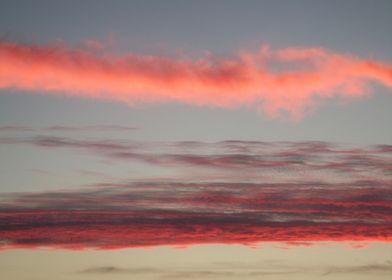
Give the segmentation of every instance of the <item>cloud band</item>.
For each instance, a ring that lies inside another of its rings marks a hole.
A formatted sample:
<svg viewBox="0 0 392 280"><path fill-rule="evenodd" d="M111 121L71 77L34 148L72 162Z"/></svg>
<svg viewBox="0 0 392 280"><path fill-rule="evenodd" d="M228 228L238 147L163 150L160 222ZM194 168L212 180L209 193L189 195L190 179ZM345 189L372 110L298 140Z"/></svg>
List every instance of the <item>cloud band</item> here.
<svg viewBox="0 0 392 280"><path fill-rule="evenodd" d="M31 92L38 92L50 95L65 95L104 100L124 102L128 104L159 102L177 102L203 106L214 106L231 108L241 106L249 106L261 109L271 117L279 116L283 110L294 118L300 118L305 111L314 108L320 98L330 98L336 96L354 98L363 96L370 92L371 82L377 82L389 88L392 88L392 68L390 64L370 59L361 59L354 56L336 53L319 48L290 48L279 50L262 49L258 52L252 53L242 51L238 56L230 58L221 58L208 55L199 59L177 58L129 54L121 56L105 53L97 54L96 50L73 49L62 46L32 46L5 42L0 44L0 89L19 89Z"/></svg>

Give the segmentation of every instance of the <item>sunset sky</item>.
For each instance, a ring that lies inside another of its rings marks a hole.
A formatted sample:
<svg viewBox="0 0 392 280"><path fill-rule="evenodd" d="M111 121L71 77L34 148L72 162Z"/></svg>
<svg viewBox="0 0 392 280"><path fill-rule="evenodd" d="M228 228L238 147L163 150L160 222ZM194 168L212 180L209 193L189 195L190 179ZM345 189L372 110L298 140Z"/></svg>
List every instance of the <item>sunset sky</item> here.
<svg viewBox="0 0 392 280"><path fill-rule="evenodd" d="M391 25L392 2L387 0L366 1L92 1L19 1L0 1L0 276L9 279L293 279L389 279L392 272L392 48Z"/></svg>

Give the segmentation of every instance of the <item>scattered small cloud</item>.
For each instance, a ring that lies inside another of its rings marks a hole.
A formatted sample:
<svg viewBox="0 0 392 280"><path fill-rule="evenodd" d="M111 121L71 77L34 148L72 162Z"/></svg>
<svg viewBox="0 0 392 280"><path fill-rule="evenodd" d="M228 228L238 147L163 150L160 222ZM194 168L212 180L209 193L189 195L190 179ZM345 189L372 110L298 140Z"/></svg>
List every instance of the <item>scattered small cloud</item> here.
<svg viewBox="0 0 392 280"><path fill-rule="evenodd" d="M15 126L9 125L7 126L0 126L0 132L58 132L108 132L112 131L123 132L129 132L137 130L139 128L134 127L118 125L98 125L76 126L69 126L59 125L40 128L28 126Z"/></svg>
<svg viewBox="0 0 392 280"><path fill-rule="evenodd" d="M392 271L392 263L388 261L383 263L375 264L343 265L338 266L318 265L307 266L302 264L285 264L281 262L277 263L240 263L230 263L230 265L220 264L208 264L204 265L198 264L179 267L173 266L165 266L165 268L139 267L131 267L127 268L112 266L106 266L89 268L78 272L80 273L97 274L115 274L152 275L161 279L208 279L212 278L237 279L254 279L254 277L281 275L288 275L309 274L320 277L327 278L335 276L338 274L355 275L368 275L380 274L389 275Z"/></svg>
<svg viewBox="0 0 392 280"><path fill-rule="evenodd" d="M155 274L164 272L164 270L162 270L154 268L147 267L127 268L123 268L115 266L103 266L99 267L94 267L83 270L78 273L89 274Z"/></svg>

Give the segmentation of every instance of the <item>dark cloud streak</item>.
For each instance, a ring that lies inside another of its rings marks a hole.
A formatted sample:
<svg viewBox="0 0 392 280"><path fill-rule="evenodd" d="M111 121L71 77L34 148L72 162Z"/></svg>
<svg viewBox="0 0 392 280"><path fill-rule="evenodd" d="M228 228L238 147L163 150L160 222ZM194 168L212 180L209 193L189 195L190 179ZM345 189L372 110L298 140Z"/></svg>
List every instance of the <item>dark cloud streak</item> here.
<svg viewBox="0 0 392 280"><path fill-rule="evenodd" d="M139 128L134 127L118 125L98 125L76 126L68 126L60 125L44 127L40 128L28 126L9 125L7 126L0 126L0 132L35 132L39 131L54 132L129 132L137 130Z"/></svg>
<svg viewBox="0 0 392 280"><path fill-rule="evenodd" d="M88 140L54 137L2 137L0 144L32 145L45 149L65 148L76 151L86 151L112 160L140 162L181 171L187 168L197 175L194 180L174 177L170 180L153 179L138 182L98 184L76 190L33 193L3 194L0 200L0 248L50 247L74 249L96 248L105 249L170 245L221 244L253 244L261 242L286 242L290 244L301 244L318 241L392 241L392 155L388 146L348 147L326 142L278 143L228 141L213 143L191 142L159 143L142 143L130 141ZM220 181L206 179L201 175L221 174Z"/></svg>
<svg viewBox="0 0 392 280"><path fill-rule="evenodd" d="M389 145L384 145L364 147L352 147L324 142L266 142L226 141L214 143L193 142L157 143L143 143L132 141L95 140L78 139L50 136L38 136L34 137L0 137L0 144L14 144L31 145L43 148L64 148L87 151L109 159L124 161L134 161L171 168L181 168L190 167L200 170L207 169L212 170L234 172L239 170L256 173L266 170L271 174L271 170L287 174L291 172L296 173L302 170L309 172L333 172L335 177L346 176L362 175L362 179L366 177L383 177L392 175L392 151Z"/></svg>
<svg viewBox="0 0 392 280"><path fill-rule="evenodd" d="M192 183L145 182L118 185L90 187L84 190L40 193L10 194L1 201L0 208L0 239L3 248L28 247L55 247L81 249L86 248L95 248L106 249L168 245L221 244L254 244L260 242L365 241L392 241L392 208L391 183L381 182L367 182L365 188L361 181L337 186L329 184L303 184L299 183L287 184L223 183Z"/></svg>

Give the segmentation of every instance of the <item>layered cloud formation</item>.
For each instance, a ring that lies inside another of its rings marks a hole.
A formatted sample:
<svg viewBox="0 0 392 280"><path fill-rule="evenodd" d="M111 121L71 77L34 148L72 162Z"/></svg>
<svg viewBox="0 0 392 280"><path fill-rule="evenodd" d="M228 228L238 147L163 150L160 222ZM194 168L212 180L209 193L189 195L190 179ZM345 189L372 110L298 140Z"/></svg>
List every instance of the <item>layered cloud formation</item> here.
<svg viewBox="0 0 392 280"><path fill-rule="evenodd" d="M371 59L363 59L350 55L336 53L320 48L290 48L278 50L263 48L257 53L241 52L236 57L224 58L210 55L194 60L184 57L178 58L129 54L121 56L105 53L98 54L97 50L73 49L62 46L33 46L4 42L0 44L0 89L16 89L53 95L66 95L105 100L124 102L128 104L159 102L177 102L203 106L235 107L248 106L260 109L273 118L285 112L294 118L300 118L305 111L313 109L320 99L335 97L360 97L370 92L372 82L375 82L392 89L392 68L391 64Z"/></svg>
<svg viewBox="0 0 392 280"><path fill-rule="evenodd" d="M166 168L179 173L188 175L188 171L199 178L203 178L207 175L218 175L225 180L239 180L246 179L266 182L319 181L343 183L353 180L379 180L392 179L392 145L378 145L366 147L360 147L324 142L268 142L246 141L225 141L213 143L197 142L153 142L145 143L133 141L107 140L89 140L66 137L46 136L35 136L31 137L0 137L0 144L17 145L31 145L39 148L50 149L67 149L78 153L85 152L116 162L134 162Z"/></svg>
<svg viewBox="0 0 392 280"><path fill-rule="evenodd" d="M54 137L38 138L1 138L1 144L33 145L44 149L63 148L88 151L113 160L130 160L173 169L190 168L199 178L174 177L170 180L152 180L104 183L75 190L33 193L3 194L0 203L0 248L48 247L78 249L93 248L105 249L167 245L222 244L255 244L261 242L285 242L294 243L324 241L392 241L392 148L387 145L364 147L345 147L330 143L314 142L292 143L272 143L237 141L229 141L214 143L190 142L162 143L146 143L80 140Z"/></svg>
<svg viewBox="0 0 392 280"><path fill-rule="evenodd" d="M99 248L103 249L166 245L186 245L220 243L225 244L252 244L275 241L286 242L341 241L392 241L392 214L391 183L367 181L336 185L316 183L269 184L239 183L194 183L146 182L104 186L76 191L38 193L10 195L1 203L0 224L1 248L49 246L79 249L84 248Z"/></svg>

